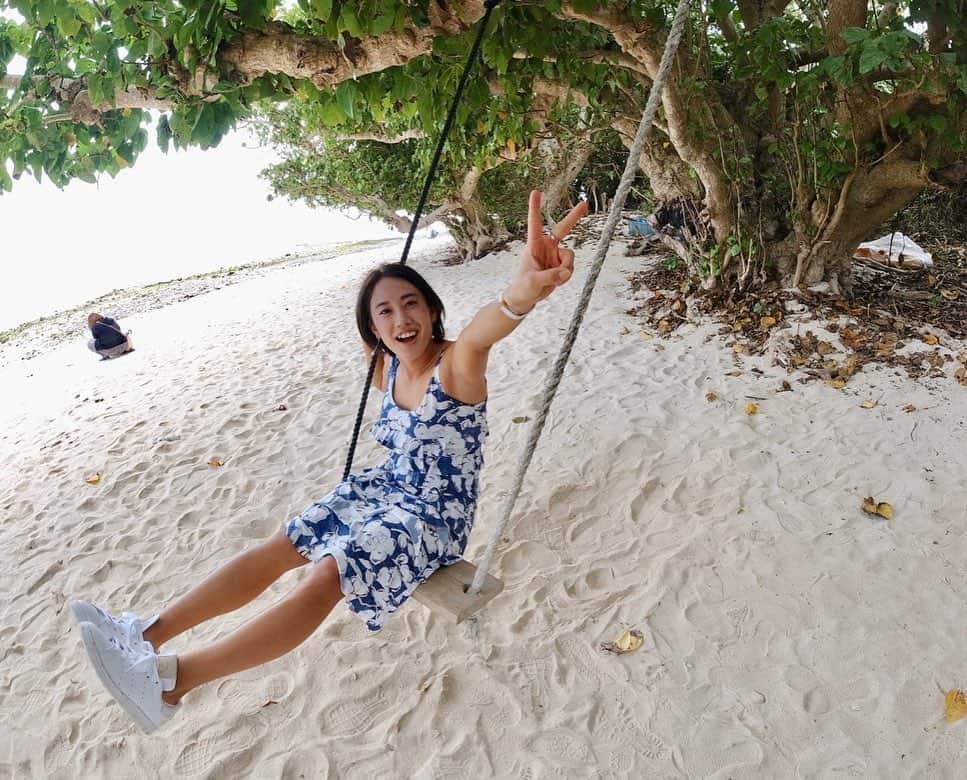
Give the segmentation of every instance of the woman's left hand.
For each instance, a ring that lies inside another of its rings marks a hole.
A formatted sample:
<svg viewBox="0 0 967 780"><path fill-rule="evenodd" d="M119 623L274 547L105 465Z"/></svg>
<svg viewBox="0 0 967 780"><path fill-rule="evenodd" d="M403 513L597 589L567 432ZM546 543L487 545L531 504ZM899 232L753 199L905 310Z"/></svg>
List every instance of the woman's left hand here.
<svg viewBox="0 0 967 780"><path fill-rule="evenodd" d="M541 212L541 193L532 190L529 201L527 244L515 277L505 295L506 302L514 311L527 312L538 302L549 296L556 288L569 280L573 271L574 251L560 246L560 242L564 239L587 210L587 204L583 201L570 210L567 215L553 226L549 235L544 236Z"/></svg>

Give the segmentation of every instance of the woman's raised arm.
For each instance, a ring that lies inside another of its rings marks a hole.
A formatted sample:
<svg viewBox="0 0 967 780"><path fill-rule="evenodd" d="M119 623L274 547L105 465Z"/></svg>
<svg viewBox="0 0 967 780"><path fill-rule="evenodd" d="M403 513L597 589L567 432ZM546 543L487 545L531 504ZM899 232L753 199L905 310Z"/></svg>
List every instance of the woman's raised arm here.
<svg viewBox="0 0 967 780"><path fill-rule="evenodd" d="M457 398L477 396L484 381L489 351L494 344L514 331L534 306L570 279L573 271L574 252L559 245L587 210L586 202L580 203L552 228L549 235L544 236L540 209L541 193L533 191L529 200L527 242L518 267L509 285L501 292L499 299L482 307L460 334L453 348L450 383Z"/></svg>

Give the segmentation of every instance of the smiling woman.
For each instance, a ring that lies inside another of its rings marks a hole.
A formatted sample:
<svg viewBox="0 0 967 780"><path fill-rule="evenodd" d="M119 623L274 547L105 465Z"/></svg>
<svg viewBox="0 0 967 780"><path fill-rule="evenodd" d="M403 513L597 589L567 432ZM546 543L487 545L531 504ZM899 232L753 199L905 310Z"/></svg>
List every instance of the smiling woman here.
<svg viewBox="0 0 967 780"><path fill-rule="evenodd" d="M142 729L150 732L174 715L183 696L204 683L264 663L289 652L309 637L340 600L374 631L438 570L460 562L474 521L486 435L486 365L491 347L519 327L527 312L571 278L574 254L559 244L586 210L583 202L559 222L549 237L542 234L539 192L530 194L528 241L517 270L500 300L483 306L454 342L444 339L442 301L418 273L398 263L379 267L366 278L357 300L357 322L366 350L380 352L376 383L384 392L380 414L371 432L388 453L383 463L348 476L286 523L282 530L255 548L241 554L155 616L144 621L127 613L119 619L83 601L71 604L92 664L105 687ZM308 575L287 597L215 644L181 655L157 653L164 643L194 626L247 604L287 571L312 562Z"/></svg>

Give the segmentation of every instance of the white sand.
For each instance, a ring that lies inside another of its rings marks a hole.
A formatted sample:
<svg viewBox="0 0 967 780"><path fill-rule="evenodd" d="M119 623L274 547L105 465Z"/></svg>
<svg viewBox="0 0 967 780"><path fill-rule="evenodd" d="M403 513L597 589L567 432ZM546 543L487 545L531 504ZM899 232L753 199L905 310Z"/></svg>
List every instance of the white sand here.
<svg viewBox="0 0 967 780"><path fill-rule="evenodd" d="M480 620L476 637L411 601L373 635L341 605L317 633L289 657L197 690L160 736L143 737L103 691L88 664L66 602L80 596L111 609L150 613L243 548L271 533L339 478L364 371L352 316L356 280L387 250L285 270L122 323L135 329L136 354L101 364L78 343L3 370L0 418L0 778L200 778L635 778L962 777L967 756L967 721L945 722L941 689L967 686L967 390L948 378L915 382L870 366L840 392L816 382L775 393L784 373L764 360L741 358L742 377L729 377L737 358L706 337L715 327L693 327L666 342L638 338L624 276L641 265L617 249L603 273L495 572L507 585ZM542 306L491 358L490 438L477 526L466 557L479 558L511 481L528 428L510 419L533 414L584 277L581 271L571 285ZM515 262L516 250L460 268L424 262L446 249L441 240L418 247L413 258L448 303L451 334L503 287ZM179 637L173 648L192 648L239 624L291 587L295 572L250 606ZM621 657L599 647L631 626L644 631L644 647ZM859 507L866 494L893 503L891 522L864 514ZM379 453L367 437L356 464L372 463ZM756 416L742 413L748 396L762 396Z"/></svg>

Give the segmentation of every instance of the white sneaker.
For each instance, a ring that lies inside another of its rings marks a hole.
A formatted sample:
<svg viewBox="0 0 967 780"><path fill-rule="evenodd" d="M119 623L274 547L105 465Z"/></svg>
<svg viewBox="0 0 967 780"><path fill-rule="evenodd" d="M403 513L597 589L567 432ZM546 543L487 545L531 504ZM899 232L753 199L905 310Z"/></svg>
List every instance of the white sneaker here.
<svg viewBox="0 0 967 780"><path fill-rule="evenodd" d="M109 638L92 623L86 622L81 624L81 633L88 655L101 682L118 703L145 733L151 733L171 717L178 708L162 701L162 691L173 690L175 682L174 676L162 679L159 674L159 656L143 644L138 650L131 650L115 637Z"/></svg>
<svg viewBox="0 0 967 780"><path fill-rule="evenodd" d="M121 617L116 617L96 606L85 601L75 600L70 603L71 610L78 624L91 623L109 639L114 638L132 650L139 650L142 643L146 642L142 633L158 620L157 614L146 621L129 612L123 613ZM153 650L149 642L148 647Z"/></svg>

